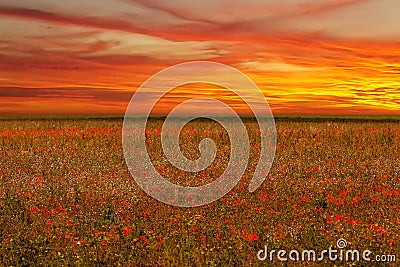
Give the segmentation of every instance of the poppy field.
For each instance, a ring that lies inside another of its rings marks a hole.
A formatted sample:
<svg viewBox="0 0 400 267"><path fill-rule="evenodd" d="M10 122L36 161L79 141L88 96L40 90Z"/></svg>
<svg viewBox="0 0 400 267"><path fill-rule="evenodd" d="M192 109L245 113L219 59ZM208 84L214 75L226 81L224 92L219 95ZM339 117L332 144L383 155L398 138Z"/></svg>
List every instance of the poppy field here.
<svg viewBox="0 0 400 267"><path fill-rule="evenodd" d="M266 245L271 249L309 249L322 250L334 246L339 238L345 238L350 249L369 249L375 254L400 256L400 122L331 120L315 121L277 120L277 144L275 160L266 180L254 193L248 193L248 186L257 163L260 150L258 125L252 120L245 121L250 141L250 159L245 173L237 186L223 198L211 204L194 208L181 208L169 206L150 197L136 184L126 166L121 143L122 120L118 119L61 119L0 120L0 266L7 266L255 266L282 265L280 261L264 262L257 260L257 252ZM172 166L165 158L160 143L162 120L154 119L148 122L146 141L148 152L157 171L172 182L182 185L196 186L209 183L223 172L229 160L229 139L223 128L211 121L194 121L187 124L180 134L182 154L193 160L199 157L198 144L205 137L213 138L218 149L214 162L205 170L197 173L187 173ZM322 264L315 262L286 262L290 266L309 266ZM335 263L345 266L353 263ZM333 264L326 260L323 265Z"/></svg>

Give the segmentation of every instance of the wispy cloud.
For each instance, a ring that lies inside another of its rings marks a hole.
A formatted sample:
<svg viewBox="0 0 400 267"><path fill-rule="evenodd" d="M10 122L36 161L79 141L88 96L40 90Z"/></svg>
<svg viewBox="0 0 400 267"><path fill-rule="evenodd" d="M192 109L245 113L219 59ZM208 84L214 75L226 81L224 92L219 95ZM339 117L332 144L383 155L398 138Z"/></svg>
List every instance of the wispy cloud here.
<svg viewBox="0 0 400 267"><path fill-rule="evenodd" d="M0 3L0 18L2 39L0 43L0 101L4 109L12 112L12 102L19 103L23 99L27 100L24 111L28 112L39 107L34 101L50 106L49 101L66 101L66 108L71 108L75 103L85 110L97 108L101 111L122 112L133 91L150 76L168 66L190 60L213 60L231 65L247 73L262 89L275 111L284 113L319 112L362 112L399 113L400 64L399 21L397 13L400 4L395 0L333 0L321 1L311 0L293 1L289 0L247 1L215 1L207 0L200 2L174 1L115 0L82 2L77 0L72 0L62 4L56 1L36 1L21 0ZM177 101L196 96L188 89L169 97L165 104L169 107ZM204 94L217 96L219 92L196 88ZM49 112L59 110L53 105ZM237 102L231 101L231 105L240 106Z"/></svg>

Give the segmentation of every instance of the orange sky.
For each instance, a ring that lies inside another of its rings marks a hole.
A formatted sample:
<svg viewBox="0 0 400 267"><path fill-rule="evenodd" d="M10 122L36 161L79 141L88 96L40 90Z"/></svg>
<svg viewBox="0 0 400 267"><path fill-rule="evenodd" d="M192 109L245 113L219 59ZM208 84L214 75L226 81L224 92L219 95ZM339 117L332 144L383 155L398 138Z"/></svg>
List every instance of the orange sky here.
<svg viewBox="0 0 400 267"><path fill-rule="evenodd" d="M275 114L400 114L400 18L398 14L400 2L396 0L301 0L297 1L287 0L217 1L205 0L195 3L191 1L131 0L83 1L73 0L62 2L47 0L31 1L27 0L13 1L0 0L0 113L51 113L123 113L136 88L153 74L171 65L193 60L208 60L224 63L239 69L253 79L262 90ZM202 84L194 89L187 86L175 91L160 103L160 110L167 110L180 101L192 97L204 95L229 99L242 113L246 110L226 91Z"/></svg>

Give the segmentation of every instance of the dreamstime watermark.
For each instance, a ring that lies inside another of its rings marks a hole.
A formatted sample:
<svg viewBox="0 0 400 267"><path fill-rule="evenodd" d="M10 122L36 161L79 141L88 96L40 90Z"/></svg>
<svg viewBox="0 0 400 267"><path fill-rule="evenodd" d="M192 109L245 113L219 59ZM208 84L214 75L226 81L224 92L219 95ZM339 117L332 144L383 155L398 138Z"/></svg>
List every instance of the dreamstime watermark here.
<svg viewBox="0 0 400 267"><path fill-rule="evenodd" d="M154 167L146 148L146 125L153 108L164 95L177 87L188 84L199 83L213 84L227 89L236 94L250 108L256 119L260 130L261 149L257 167L249 186L249 191L253 192L263 183L272 165L275 153L276 137L276 131L274 119L269 106L262 92L250 78L235 68L219 63L204 61L195 61L180 64L167 68L155 74L142 84L135 93L128 106L124 119L122 137L124 156L131 174L140 187L147 193L158 200L171 205L185 207L193 207L208 204L221 198L236 186L247 168L250 148L248 134L245 126L237 113L226 103L214 98L203 97L190 99L178 105L169 113L164 122L161 133L161 141L164 154L170 163L177 168L189 172L198 172L207 168L214 161L216 154L216 146L213 140L206 138L199 143L200 158L193 160L187 159L181 152L179 148L179 135L183 127L189 122L198 118L207 118L217 122L227 131L230 141L230 160L223 174L210 183L205 185L194 187L188 187L177 185L163 178Z"/></svg>
<svg viewBox="0 0 400 267"><path fill-rule="evenodd" d="M258 260L263 261L270 261L272 262L276 260L281 262L294 261L309 261L320 262L326 260L332 261L353 262L358 262L362 261L369 262L374 262L391 263L396 262L396 256L392 254L381 254L373 255L373 252L369 250L365 250L361 251L356 249L345 249L348 245L345 239L342 238L338 240L337 239L336 248L332 247L328 249L323 250L319 251L313 250L291 250L289 251L281 249L282 250L268 250L267 246L264 247L264 249L258 251L257 256Z"/></svg>

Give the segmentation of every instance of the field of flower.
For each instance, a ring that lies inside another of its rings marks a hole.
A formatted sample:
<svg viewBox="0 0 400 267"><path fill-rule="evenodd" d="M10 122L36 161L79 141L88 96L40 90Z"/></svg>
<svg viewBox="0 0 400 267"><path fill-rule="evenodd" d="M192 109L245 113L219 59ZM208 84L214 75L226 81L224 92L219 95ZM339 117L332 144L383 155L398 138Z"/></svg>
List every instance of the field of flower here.
<svg viewBox="0 0 400 267"><path fill-rule="evenodd" d="M335 245L339 237L347 240L349 249L370 250L375 254L393 254L400 258L400 122L323 121L319 122L277 121L278 144L275 161L269 175L261 188L253 193L248 193L248 186L257 162L259 134L257 124L250 120L246 121L251 143L251 157L246 173L238 185L225 197L209 205L196 208L182 208L172 207L157 201L146 194L138 187L128 172L123 155L121 140L122 121L117 119L62 119L46 120L0 120L0 266L7 266L70 266L120 265L125 266L236 266L281 265L278 261L262 262L257 259L257 252L266 245L271 249L308 249L323 250ZM164 159L160 143L161 119L149 121L147 133L147 148L155 166L161 174L177 184L194 186L207 183L222 173L229 159L229 140L225 131L215 123L200 121L190 122L181 132L181 149L188 158L194 159L199 156L197 144L204 137L213 138L219 148L216 159L208 169L199 173L189 174L174 168ZM288 266L313 265L318 263L289 263ZM352 264L343 262L336 265ZM323 265L331 264L326 260Z"/></svg>

